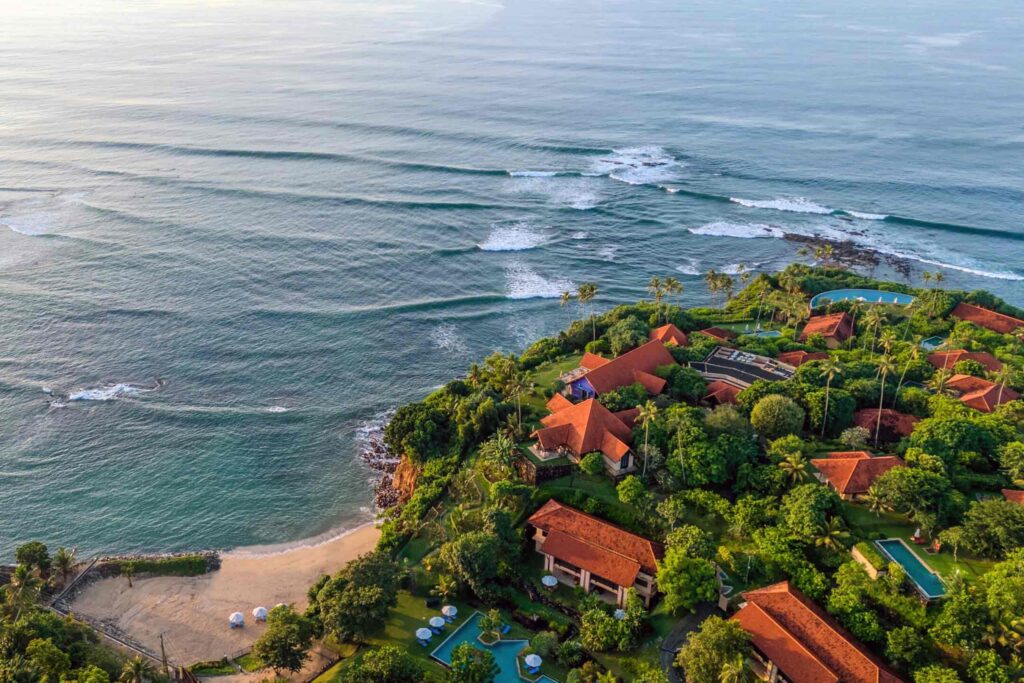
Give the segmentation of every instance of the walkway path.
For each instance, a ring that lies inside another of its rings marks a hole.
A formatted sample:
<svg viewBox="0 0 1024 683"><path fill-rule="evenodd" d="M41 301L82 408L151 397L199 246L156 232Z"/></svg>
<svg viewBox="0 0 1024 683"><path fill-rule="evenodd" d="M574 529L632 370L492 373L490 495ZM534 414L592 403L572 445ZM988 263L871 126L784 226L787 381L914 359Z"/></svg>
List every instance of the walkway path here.
<svg viewBox="0 0 1024 683"><path fill-rule="evenodd" d="M703 621L713 614L719 613L714 604L709 602L698 604L695 613L688 614L681 618L665 638L662 644L660 654L661 665L671 683L684 683L684 679L681 673L674 665L675 655L688 639L690 633L696 630Z"/></svg>

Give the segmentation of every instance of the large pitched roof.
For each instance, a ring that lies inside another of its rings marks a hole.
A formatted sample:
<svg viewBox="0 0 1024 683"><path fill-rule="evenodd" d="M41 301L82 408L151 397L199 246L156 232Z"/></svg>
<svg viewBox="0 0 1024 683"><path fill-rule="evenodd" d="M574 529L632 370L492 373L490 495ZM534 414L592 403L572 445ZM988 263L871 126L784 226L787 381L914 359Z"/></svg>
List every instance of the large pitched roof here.
<svg viewBox="0 0 1024 683"><path fill-rule="evenodd" d="M779 353L777 357L778 361L794 367L798 367L804 363L814 361L827 359L829 357L827 352L809 352L801 350Z"/></svg>
<svg viewBox="0 0 1024 683"><path fill-rule="evenodd" d="M971 304L962 301L952 310L951 315L999 333L1008 334L1018 327L1024 326L1024 321L1016 318Z"/></svg>
<svg viewBox="0 0 1024 683"><path fill-rule="evenodd" d="M623 417L632 422L634 411L624 411L620 414L614 414L595 399L589 399L578 404L571 404L541 419L543 427L533 433L544 450L553 450L565 446L578 455L600 450L614 462L618 462L629 450L629 444L632 440L632 430Z"/></svg>
<svg viewBox="0 0 1024 683"><path fill-rule="evenodd" d="M1001 390L999 385L985 379L963 374L952 375L945 385L960 394L959 400L968 406L982 412L992 412L997 406L1018 399L1020 394L1010 388L1006 387Z"/></svg>
<svg viewBox="0 0 1024 683"><path fill-rule="evenodd" d="M869 430L873 434L878 424L879 411L881 414L881 422L883 430L898 438L910 435L919 419L915 416L899 412L895 410L886 408L880 410L876 408L858 410L854 415L853 420L855 425Z"/></svg>
<svg viewBox="0 0 1024 683"><path fill-rule="evenodd" d="M734 331L714 326L699 331L700 334L703 334L719 341L727 342L737 338L738 334Z"/></svg>
<svg viewBox="0 0 1024 683"><path fill-rule="evenodd" d="M548 536L541 547L541 551L626 587L633 585L638 571L654 575L657 570L657 561L664 554L661 545L600 519L550 499L527 520L529 524L546 532Z"/></svg>
<svg viewBox="0 0 1024 683"><path fill-rule="evenodd" d="M660 327L651 330L649 338L652 340L658 340L666 344L670 343L682 346L688 346L688 339L687 335L671 322Z"/></svg>
<svg viewBox="0 0 1024 683"><path fill-rule="evenodd" d="M830 482L841 495L857 495L865 493L877 477L893 468L904 466L903 460L896 456L865 457L865 452L851 452L847 453L829 453L827 458L811 459L811 464Z"/></svg>
<svg viewBox="0 0 1024 683"><path fill-rule="evenodd" d="M752 636L753 643L778 666L782 673L793 683L900 683L901 679L896 676L821 609L786 581L742 594L747 604L732 617Z"/></svg>
<svg viewBox="0 0 1024 683"><path fill-rule="evenodd" d="M707 392L703 399L708 400L712 400L719 404L727 403L732 404L736 404L738 394L743 390L722 380L714 380L707 385Z"/></svg>
<svg viewBox="0 0 1024 683"><path fill-rule="evenodd" d="M677 364L663 342L655 340L646 343L596 367L586 366L589 370L583 377L587 380L594 391L600 394L639 382L652 394L660 393L664 389L666 381L653 374L658 367Z"/></svg>
<svg viewBox="0 0 1024 683"><path fill-rule="evenodd" d="M1024 505L1024 490L1002 489L1002 493L1005 499L1011 502Z"/></svg>
<svg viewBox="0 0 1024 683"><path fill-rule="evenodd" d="M963 360L973 360L979 363L988 370L993 372L997 371L1003 366L1002 362L987 352L970 352L962 349L958 350L930 353L927 358L928 362L938 369L948 369L952 370L956 363Z"/></svg>
<svg viewBox="0 0 1024 683"><path fill-rule="evenodd" d="M844 341L852 336L853 330L852 319L845 311L831 314L811 317L806 324L799 338L804 341L816 333L826 338L834 338L840 341Z"/></svg>

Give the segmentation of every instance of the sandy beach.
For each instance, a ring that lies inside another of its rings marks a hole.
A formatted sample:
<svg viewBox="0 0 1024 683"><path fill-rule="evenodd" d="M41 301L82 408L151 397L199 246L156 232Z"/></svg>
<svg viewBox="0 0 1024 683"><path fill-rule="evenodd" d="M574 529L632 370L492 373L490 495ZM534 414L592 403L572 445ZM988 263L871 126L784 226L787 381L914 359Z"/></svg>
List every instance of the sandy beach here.
<svg viewBox="0 0 1024 683"><path fill-rule="evenodd" d="M276 550L272 548L244 548L224 553L220 570L200 577L138 577L131 589L122 577L99 580L90 585L76 598L71 607L74 612L114 626L154 652L159 652L162 632L168 657L173 663L183 665L235 654L251 645L265 628L252 620L251 609L261 605L270 608L279 603L287 603L302 611L307 605L307 589L320 575L334 573L352 559L373 550L380 534L377 528L367 525L332 539L313 544ZM228 616L237 610L246 616L245 628L228 629Z"/></svg>

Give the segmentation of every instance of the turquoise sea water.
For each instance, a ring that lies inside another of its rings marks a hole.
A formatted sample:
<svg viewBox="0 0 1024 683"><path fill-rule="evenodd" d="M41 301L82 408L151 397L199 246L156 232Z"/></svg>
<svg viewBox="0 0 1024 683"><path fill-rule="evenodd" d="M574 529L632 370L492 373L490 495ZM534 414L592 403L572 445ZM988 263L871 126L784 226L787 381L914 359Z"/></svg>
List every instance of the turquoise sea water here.
<svg viewBox="0 0 1024 683"><path fill-rule="evenodd" d="M559 291L586 279L599 282L601 306L638 298L651 275L681 277L687 305L707 302L700 275L705 269L775 268L795 257L789 234L825 234L908 257L916 270L943 268L950 286L985 287L1024 305L1024 136L1020 114L1024 109L1024 8L1000 0L859 3L642 0L631 2L321 2L0 2L4 29L0 54L0 558L29 537L78 546L84 552L222 547L303 539L368 519L372 476L356 458L361 431L384 412L437 386L492 349L513 350L562 327L579 312L558 307Z"/></svg>

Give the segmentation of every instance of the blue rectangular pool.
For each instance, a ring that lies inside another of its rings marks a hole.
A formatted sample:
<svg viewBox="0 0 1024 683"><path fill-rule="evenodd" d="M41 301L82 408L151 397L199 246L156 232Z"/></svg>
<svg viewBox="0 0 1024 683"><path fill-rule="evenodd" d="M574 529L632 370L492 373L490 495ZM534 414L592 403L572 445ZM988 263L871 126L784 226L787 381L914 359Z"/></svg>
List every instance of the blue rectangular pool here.
<svg viewBox="0 0 1024 683"><path fill-rule="evenodd" d="M875 541L882 552L893 561L901 565L915 584L921 594L928 599L933 599L945 596L946 590L939 576L927 567L902 539L895 538Z"/></svg>
<svg viewBox="0 0 1024 683"><path fill-rule="evenodd" d="M452 652L458 645L468 642L478 649L490 651L493 655L500 670L494 683L521 683L525 681L535 681L539 683L558 683L546 675L534 679L521 676L517 664L518 655L529 642L525 640L502 640L492 645L486 645L477 639L482 632L479 626L479 621L483 616L481 612L476 612L432 652L433 657L447 666L451 664Z"/></svg>

